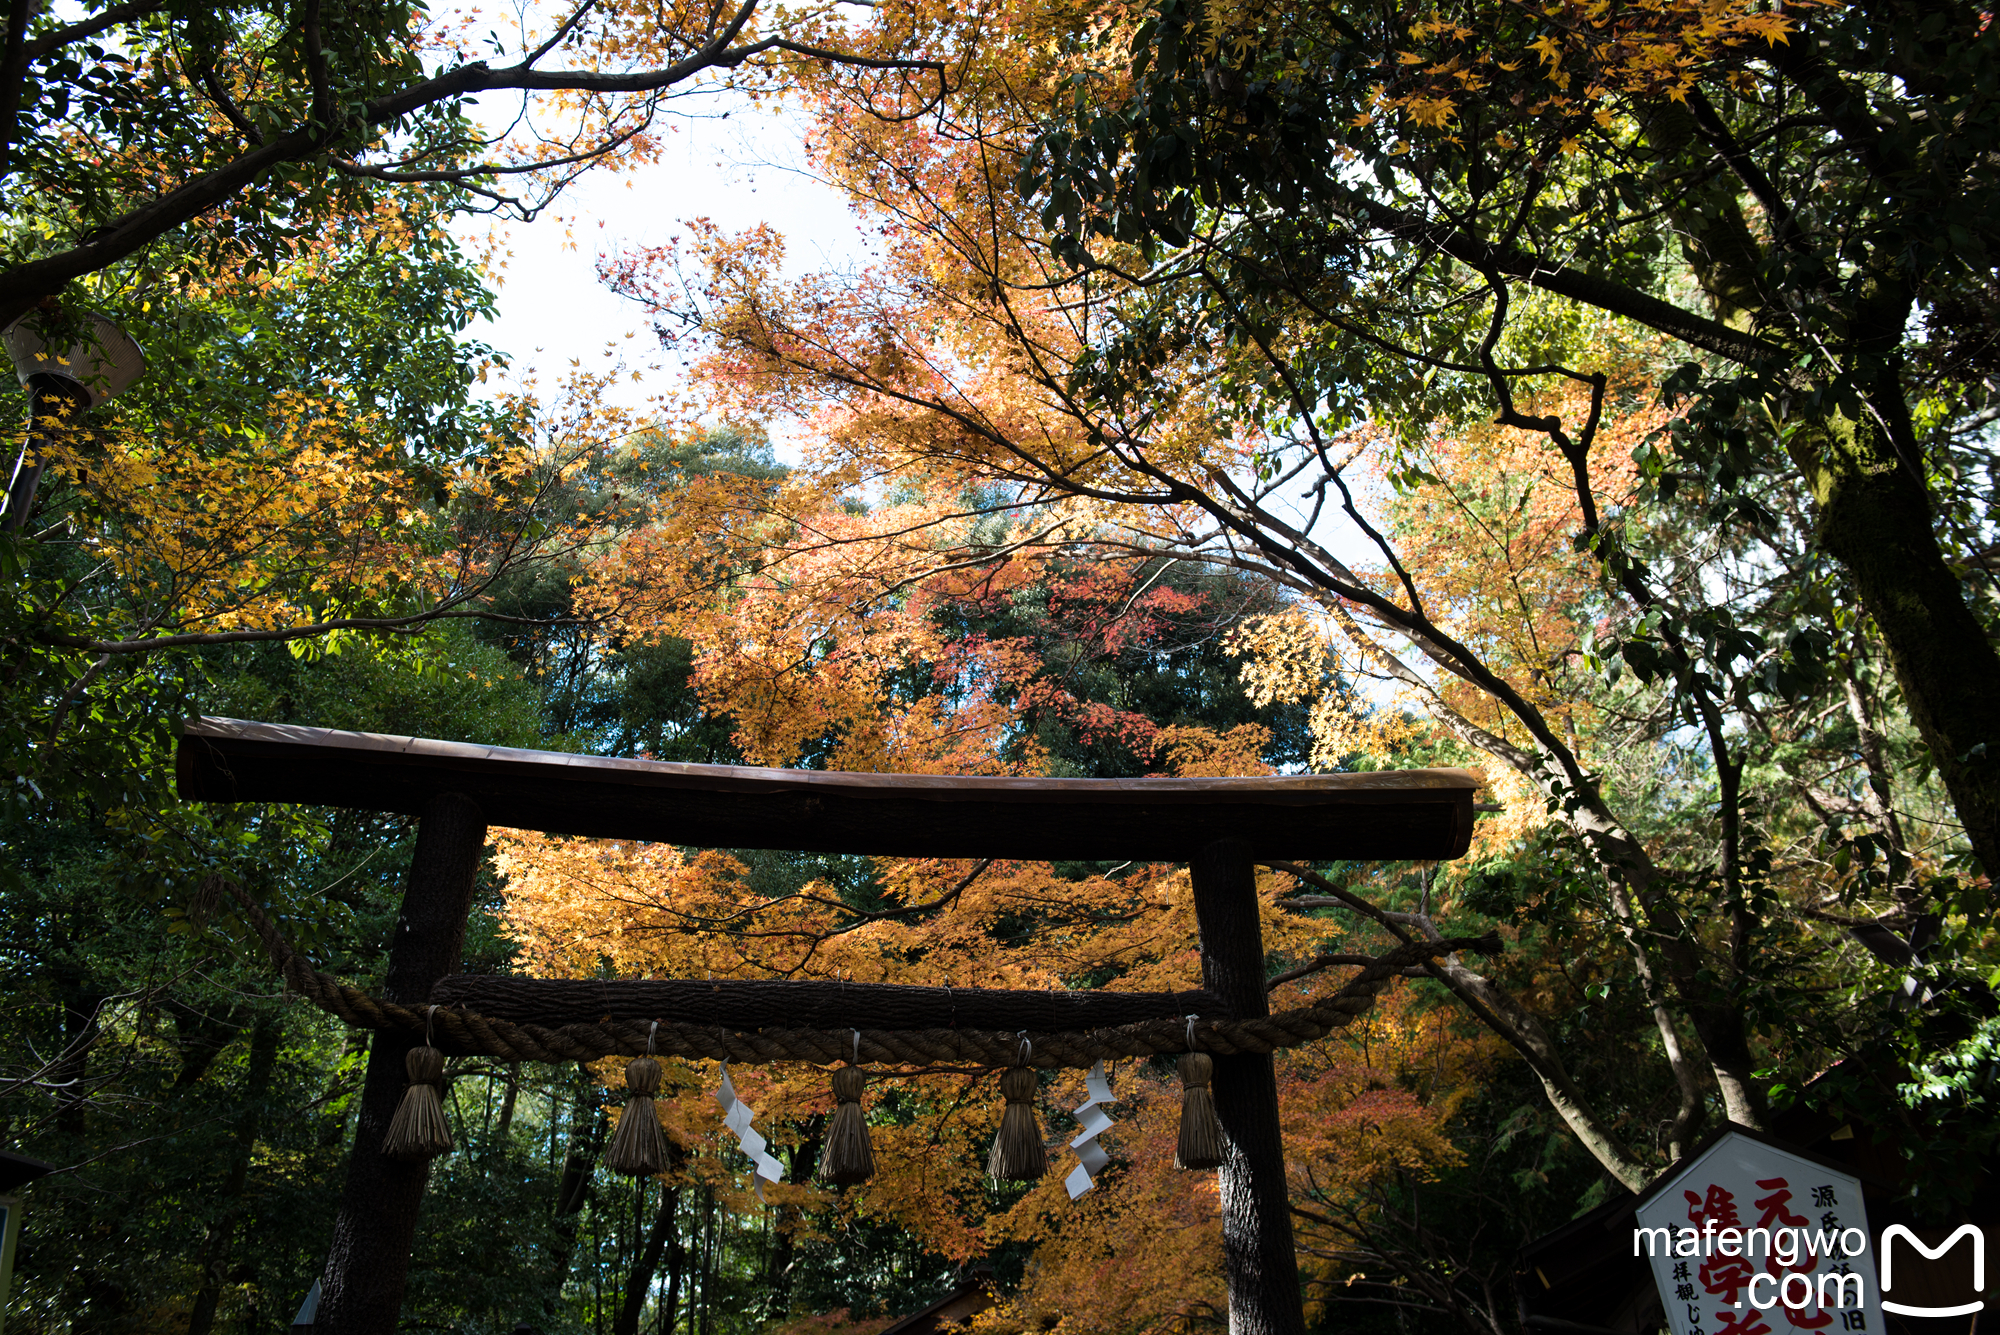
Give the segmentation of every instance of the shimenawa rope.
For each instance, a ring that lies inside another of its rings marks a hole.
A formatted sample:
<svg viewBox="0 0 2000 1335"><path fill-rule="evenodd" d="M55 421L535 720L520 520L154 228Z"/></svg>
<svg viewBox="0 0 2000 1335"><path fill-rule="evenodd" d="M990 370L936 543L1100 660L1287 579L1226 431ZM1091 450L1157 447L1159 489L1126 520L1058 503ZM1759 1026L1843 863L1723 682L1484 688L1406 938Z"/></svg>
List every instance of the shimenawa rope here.
<svg viewBox="0 0 2000 1335"><path fill-rule="evenodd" d="M1502 948L1497 934L1409 943L1378 956L1340 989L1313 1004L1263 1017L1200 1020L1177 1015L1110 1028L1046 1033L937 1028L880 1030L767 1028L749 1031L662 1021L615 1020L551 1027L508 1021L466 1009L438 1007L426 1024L426 1011L372 996L310 966L241 887L230 880L227 887L288 984L320 1008L356 1027L419 1034L434 1033L440 1044L462 1055L488 1055L507 1061L589 1061L612 1055L654 1055L755 1064L795 1060L824 1066L844 1061L913 1066L973 1063L996 1067L1087 1068L1099 1060L1178 1054L1196 1048L1213 1054L1264 1053L1317 1040L1368 1010L1376 994L1407 967L1462 950L1494 955Z"/></svg>

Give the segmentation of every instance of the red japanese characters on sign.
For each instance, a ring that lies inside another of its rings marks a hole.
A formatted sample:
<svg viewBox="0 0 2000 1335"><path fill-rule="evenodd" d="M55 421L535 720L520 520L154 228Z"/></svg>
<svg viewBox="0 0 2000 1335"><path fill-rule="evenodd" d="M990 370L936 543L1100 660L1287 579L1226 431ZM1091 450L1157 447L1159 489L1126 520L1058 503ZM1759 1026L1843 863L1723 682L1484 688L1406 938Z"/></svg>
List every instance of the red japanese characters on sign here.
<svg viewBox="0 0 2000 1335"><path fill-rule="evenodd" d="M1669 1324L1675 1335L1786 1335L1790 1332L1878 1332L1884 1331L1860 1183L1849 1174L1734 1131L1652 1187L1636 1210L1635 1255L1648 1256Z"/></svg>

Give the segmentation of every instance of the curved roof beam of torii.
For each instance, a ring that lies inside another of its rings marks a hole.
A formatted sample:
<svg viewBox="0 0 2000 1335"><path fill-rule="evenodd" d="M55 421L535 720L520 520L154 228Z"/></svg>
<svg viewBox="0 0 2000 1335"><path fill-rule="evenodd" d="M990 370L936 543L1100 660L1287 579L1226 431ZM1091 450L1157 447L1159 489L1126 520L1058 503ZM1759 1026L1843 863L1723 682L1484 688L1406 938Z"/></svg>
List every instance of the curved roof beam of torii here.
<svg viewBox="0 0 2000 1335"><path fill-rule="evenodd" d="M1243 778L1067 779L848 773L672 763L538 751L207 717L185 723L176 764L181 797L214 802L279 802L348 807L416 814L439 793L460 792L477 802L489 824L554 833L704 847L759 848L914 857L992 857L1023 860L1186 860L1221 838L1241 840L1258 859L1451 859L1467 851L1479 777L1462 768Z"/></svg>

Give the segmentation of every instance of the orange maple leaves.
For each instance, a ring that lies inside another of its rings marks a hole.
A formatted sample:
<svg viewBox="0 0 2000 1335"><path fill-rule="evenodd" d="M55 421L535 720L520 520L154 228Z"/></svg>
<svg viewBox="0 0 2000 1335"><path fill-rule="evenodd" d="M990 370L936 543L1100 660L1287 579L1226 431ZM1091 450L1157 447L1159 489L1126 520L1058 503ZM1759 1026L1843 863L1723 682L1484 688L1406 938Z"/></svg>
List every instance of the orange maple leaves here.
<svg viewBox="0 0 2000 1335"><path fill-rule="evenodd" d="M1162 866L1066 879L1037 864L884 861L877 865L882 905L948 904L935 914L873 920L843 932L839 893L820 881L788 894L759 894L728 855L507 833L500 862L510 884L507 920L533 973L743 977L795 972L823 977L1036 988L1114 969L1113 989L1156 990L1191 986L1199 976L1186 872ZM990 1082L955 1072L874 1079L868 1097L878 1174L866 1185L841 1192L808 1182L765 1187L769 1203L799 1207L807 1231L838 1230L849 1216L895 1224L934 1252L963 1262L1010 1241L1032 1245L1036 1259L1025 1287L981 1326L1001 1332L1059 1317L1075 1332L1157 1330L1225 1308L1214 1178L1173 1168L1180 1090L1170 1071L1136 1062L1114 1072L1118 1126L1107 1140L1117 1165L1082 1202L1068 1201L1058 1169L1013 1201L989 1195L982 1164L1000 1109ZM1340 1038L1279 1057L1281 1097L1298 1191L1351 1198L1387 1173L1433 1175L1456 1161L1446 1127L1490 1050L1488 1041L1469 1040L1413 993L1401 989ZM680 1143L708 1151L690 1171L717 1186L735 1209L758 1208L724 1158L711 1072L672 1062L661 1115ZM797 1145L807 1119L832 1107L825 1074L808 1066L736 1069L737 1087L776 1144ZM1332 924L1282 910L1287 878L1263 878L1266 945L1299 956L1324 940ZM1066 1140L1061 1111L1083 1100L1080 1073L1063 1072L1044 1079L1043 1126ZM1293 1004L1330 983L1324 974L1288 986L1274 1004Z"/></svg>

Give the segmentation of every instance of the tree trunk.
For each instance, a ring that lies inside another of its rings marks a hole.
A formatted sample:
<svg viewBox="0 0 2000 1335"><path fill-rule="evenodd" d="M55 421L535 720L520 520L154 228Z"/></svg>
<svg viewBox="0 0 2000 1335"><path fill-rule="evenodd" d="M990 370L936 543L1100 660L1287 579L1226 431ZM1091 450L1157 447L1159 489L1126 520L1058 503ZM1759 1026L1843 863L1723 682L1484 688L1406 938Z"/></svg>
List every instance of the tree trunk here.
<svg viewBox="0 0 2000 1335"><path fill-rule="evenodd" d="M1821 469L1814 488L1821 498L1818 526L1819 542L1846 568L1862 603L1880 631L1912 721L1931 754L1972 847L1989 876L2000 876L2000 657L1938 545L1927 491L1889 450L1885 459L1855 459L1851 467ZM1831 443L1877 435L1877 429L1842 423L1824 433ZM1861 453L1865 445L1854 442L1844 453Z"/></svg>
<svg viewBox="0 0 2000 1335"><path fill-rule="evenodd" d="M1792 423L1786 447L1816 501L1818 542L1846 569L1863 607L1881 632L1911 717L1937 768L1972 848L1989 876L2000 877L2000 657L1938 542L1920 443L1910 417L1900 355L1916 300L1908 284L1886 267L1846 286L1857 298L1839 360L1867 396L1857 420L1836 409ZM1707 198L1683 195L1669 213L1687 239L1688 257L1722 321L1744 325L1756 314L1767 318L1766 337L1778 336L1792 314L1775 310L1758 292L1759 253L1733 191ZM1695 136L1696 122L1686 106L1664 103L1649 119L1648 135L1664 159L1672 159ZM1784 57L1795 65L1812 60L1811 43L1802 41ZM1793 348L1813 347L1810 337L1793 337ZM1726 1085L1735 1072L1719 1072Z"/></svg>
<svg viewBox="0 0 2000 1335"><path fill-rule="evenodd" d="M49 1079L58 1088L55 1127L61 1136L80 1139L85 1131L85 1116L89 1101L88 1072L91 1051L102 1032L99 1013L104 1001L104 991L77 969L74 983L68 978L58 979L63 1011L63 1049L49 1070Z"/></svg>
<svg viewBox="0 0 2000 1335"><path fill-rule="evenodd" d="M781 1320L789 1315L799 1211L796 1206L786 1205L779 1208L774 1221L777 1235L772 1251L767 1286L768 1297L767 1318ZM791 1154L791 1181L801 1183L812 1182L824 1146L827 1118L825 1114L815 1114L807 1120L801 1141Z"/></svg>
<svg viewBox="0 0 2000 1335"><path fill-rule="evenodd" d="M198 1083L221 1053L236 1039L244 1028L242 1007L231 1005L215 1014L176 998L167 998L162 1007L173 1017L176 1035L176 1047L182 1065L173 1085L176 1090L186 1089Z"/></svg>
<svg viewBox="0 0 2000 1335"><path fill-rule="evenodd" d="M494 1141L500 1148L500 1152L504 1154L508 1148L512 1122L514 1117L521 1079L520 1062L509 1063L503 1100Z"/></svg>
<svg viewBox="0 0 2000 1335"><path fill-rule="evenodd" d="M231 1242L240 1214L254 1145L257 1139L262 1105L268 1093L278 1047L279 1027L275 1014L260 1013L252 1028L244 1101L228 1175L220 1193L222 1212L210 1229L204 1252L203 1281L192 1310L185 1335L207 1335L213 1325Z"/></svg>
<svg viewBox="0 0 2000 1335"><path fill-rule="evenodd" d="M1212 1093L1225 1144L1224 1159L1219 1171L1231 1335L1305 1335L1303 1304L1291 1223L1274 1069L1269 1054L1215 1055ZM1237 840L1223 840L1207 846L1190 865L1201 947L1203 984L1239 1017L1268 1015L1265 960L1251 848Z"/></svg>
<svg viewBox="0 0 2000 1335"><path fill-rule="evenodd" d="M429 1164L392 1161L381 1153L381 1144L407 1082L403 1059L417 1041L411 1036L382 1030L371 1043L359 1120L322 1286L315 1335L394 1335L404 1292L411 1250ZM434 798L423 811L407 888L392 940L384 996L407 1006L424 1004L435 981L459 967L467 916L487 830L479 807L461 794L447 793Z"/></svg>
<svg viewBox="0 0 2000 1335"><path fill-rule="evenodd" d="M690 1314L690 1335L709 1335L712 1328L712 1298L710 1286L717 1246L717 1229L714 1190L704 1189L702 1214L699 1237L698 1276L699 1283Z"/></svg>
<svg viewBox="0 0 2000 1335"><path fill-rule="evenodd" d="M656 1324L655 1335L672 1335L676 1328L686 1256L686 1252L679 1229L670 1230L668 1252L669 1282L661 1318ZM676 1207L679 1202L676 1190Z"/></svg>
<svg viewBox="0 0 2000 1335"><path fill-rule="evenodd" d="M628 1277L624 1302L613 1328L613 1335L638 1335L646 1301L663 1254L673 1233L679 1193L678 1188L663 1187L660 1207L643 1243L638 1259Z"/></svg>
<svg viewBox="0 0 2000 1335"><path fill-rule="evenodd" d="M586 1068L579 1066L570 1140L559 1182L554 1212L562 1245L551 1275L551 1283L544 1302L545 1315L554 1316L560 1294L572 1268L576 1244L576 1217L589 1200L608 1122L602 1106L589 1096L595 1081Z"/></svg>

